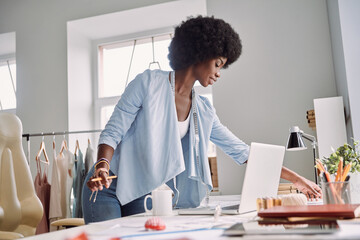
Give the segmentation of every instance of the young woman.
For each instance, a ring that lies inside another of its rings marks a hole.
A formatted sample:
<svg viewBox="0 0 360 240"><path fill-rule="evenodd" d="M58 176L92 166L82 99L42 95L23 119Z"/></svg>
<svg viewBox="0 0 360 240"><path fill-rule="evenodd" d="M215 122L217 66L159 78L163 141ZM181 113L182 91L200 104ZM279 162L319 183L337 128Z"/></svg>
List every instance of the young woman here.
<svg viewBox="0 0 360 240"><path fill-rule="evenodd" d="M85 222L101 221L144 212L144 197L154 189L165 183L174 190L176 208L196 207L211 192L212 186L207 154L207 147L210 140L219 147L239 164L246 163L250 148L222 125L213 107L206 98L198 95L193 89L194 83L198 80L203 87L215 84L220 76L220 70L235 62L241 54L242 46L238 35L229 24L219 18L198 16L181 23L175 30L175 35L169 47L169 56L170 64L174 71L148 70L138 76L130 83L116 106L110 119L100 136L98 150L98 160L88 175L83 191L83 206ZM281 177L292 182L308 196L321 197L321 189L312 182L283 167ZM96 201L89 201L90 195L98 190ZM105 177L116 174L118 178L113 181ZM103 180L94 182L90 180L98 177Z"/></svg>

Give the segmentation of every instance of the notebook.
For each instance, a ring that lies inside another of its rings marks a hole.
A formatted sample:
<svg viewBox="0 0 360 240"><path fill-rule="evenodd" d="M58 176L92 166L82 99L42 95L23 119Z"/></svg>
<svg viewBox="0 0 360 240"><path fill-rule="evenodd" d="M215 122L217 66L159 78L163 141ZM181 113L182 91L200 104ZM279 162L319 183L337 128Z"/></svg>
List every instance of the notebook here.
<svg viewBox="0 0 360 240"><path fill-rule="evenodd" d="M247 164L244 178L240 203L232 206L222 207L222 214L242 214L256 211L256 199L260 197L273 197L277 196L277 193L284 156L285 150L285 146L281 146L252 142L250 148L250 152ZM177 213L180 215L214 214L216 207L199 207L197 208L180 209Z"/></svg>
<svg viewBox="0 0 360 240"><path fill-rule="evenodd" d="M299 234L303 235L324 234L331 234L340 230L339 226L336 221L331 222L321 223L296 224L260 224L257 222L251 222L239 223L235 224L229 228L224 231L224 236L232 236L255 235L279 235L284 234L288 235ZM292 237L288 237L285 239L289 239ZM279 239L277 238L271 238L274 239ZM305 238L305 236L302 237Z"/></svg>
<svg viewBox="0 0 360 240"><path fill-rule="evenodd" d="M307 217L338 218L355 218L360 216L360 204L326 204L324 205L314 205L306 206L308 205L294 206L278 206L263 210L258 212L258 217L269 218L274 218L297 217Z"/></svg>

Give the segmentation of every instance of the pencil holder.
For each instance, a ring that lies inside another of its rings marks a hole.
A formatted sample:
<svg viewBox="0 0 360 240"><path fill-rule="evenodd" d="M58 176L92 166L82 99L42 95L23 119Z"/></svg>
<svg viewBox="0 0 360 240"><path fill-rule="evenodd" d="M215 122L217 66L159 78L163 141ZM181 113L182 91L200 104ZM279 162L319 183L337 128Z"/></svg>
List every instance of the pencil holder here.
<svg viewBox="0 0 360 240"><path fill-rule="evenodd" d="M347 204L351 203L350 182L323 182L322 184L323 200L324 204Z"/></svg>

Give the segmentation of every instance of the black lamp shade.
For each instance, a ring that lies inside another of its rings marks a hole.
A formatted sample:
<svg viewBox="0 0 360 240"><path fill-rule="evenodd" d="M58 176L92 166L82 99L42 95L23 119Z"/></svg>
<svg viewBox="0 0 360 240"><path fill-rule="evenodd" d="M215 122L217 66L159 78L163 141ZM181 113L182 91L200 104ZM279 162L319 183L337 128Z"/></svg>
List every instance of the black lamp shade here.
<svg viewBox="0 0 360 240"><path fill-rule="evenodd" d="M307 149L307 148L303 140L300 132L291 132L289 136L286 149L289 151L295 151Z"/></svg>

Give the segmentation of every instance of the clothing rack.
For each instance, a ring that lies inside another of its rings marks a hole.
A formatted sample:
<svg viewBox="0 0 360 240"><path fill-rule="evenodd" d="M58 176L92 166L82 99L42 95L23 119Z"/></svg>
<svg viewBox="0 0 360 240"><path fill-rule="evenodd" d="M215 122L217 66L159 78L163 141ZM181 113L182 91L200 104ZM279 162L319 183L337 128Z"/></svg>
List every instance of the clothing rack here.
<svg viewBox="0 0 360 240"><path fill-rule="evenodd" d="M29 164L30 162L30 138L33 137L41 137L48 136L65 135L76 134L91 133L95 133L103 131L99 129L98 130L94 130L76 131L66 131L60 132L36 133L28 134L30 133L24 134L21 135L23 136L21 137L26 138L27 144L27 159Z"/></svg>

